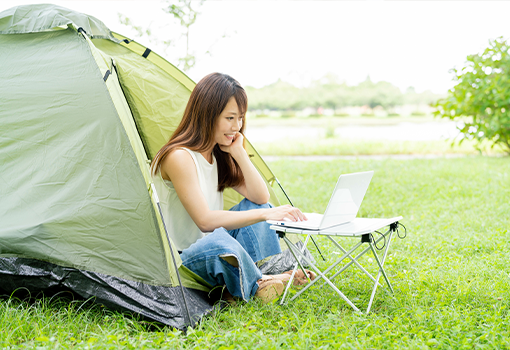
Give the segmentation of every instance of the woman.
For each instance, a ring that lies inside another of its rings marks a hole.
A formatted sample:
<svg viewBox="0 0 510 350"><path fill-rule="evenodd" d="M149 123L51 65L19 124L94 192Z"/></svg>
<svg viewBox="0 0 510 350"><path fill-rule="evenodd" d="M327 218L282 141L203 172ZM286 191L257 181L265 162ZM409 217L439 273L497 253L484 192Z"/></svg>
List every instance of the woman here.
<svg viewBox="0 0 510 350"><path fill-rule="evenodd" d="M183 264L213 286L225 284L230 294L248 301L254 295L267 302L279 296L283 290L283 282L288 281L290 275L263 276L255 263L269 256L280 253L278 237L265 221L270 219L298 221L307 219L300 210L289 205L273 207L268 204L269 194L265 183L251 162L243 146L244 119L247 108L247 97L244 90L237 81L225 74L213 73L202 79L193 90L180 123L170 140L161 149L155 157L151 167L157 191L161 201L165 221L169 234L180 253ZM223 210L223 189L231 187L246 198L229 211Z"/></svg>

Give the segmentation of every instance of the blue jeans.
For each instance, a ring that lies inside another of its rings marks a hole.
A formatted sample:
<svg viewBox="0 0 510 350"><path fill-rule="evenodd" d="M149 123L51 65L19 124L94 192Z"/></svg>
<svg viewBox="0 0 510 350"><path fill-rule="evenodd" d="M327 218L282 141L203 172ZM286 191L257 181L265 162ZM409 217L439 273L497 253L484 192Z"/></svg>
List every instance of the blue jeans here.
<svg viewBox="0 0 510 350"><path fill-rule="evenodd" d="M228 231L223 228L218 228L208 235L198 240L188 248L182 251L181 255L182 263L188 268L201 277L212 286L225 285L231 295L242 298L246 302L254 295L258 288L257 281L263 276L255 262L281 252L278 236L275 231L270 229L266 222L259 223L238 229ZM240 203L229 210L234 211L243 211L262 208L269 208L271 204L258 205L244 198ZM239 267L235 267L221 258L221 257L235 257L238 262Z"/></svg>

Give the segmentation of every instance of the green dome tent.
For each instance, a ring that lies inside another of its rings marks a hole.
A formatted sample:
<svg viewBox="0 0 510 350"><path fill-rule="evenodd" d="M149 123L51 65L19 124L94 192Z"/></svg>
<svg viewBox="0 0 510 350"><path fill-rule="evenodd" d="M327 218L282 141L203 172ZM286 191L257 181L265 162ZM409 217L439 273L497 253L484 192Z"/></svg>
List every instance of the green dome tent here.
<svg viewBox="0 0 510 350"><path fill-rule="evenodd" d="M20 287L36 292L54 293L63 290L70 290L84 298L94 297L97 302L112 308L130 311L177 328L192 325L214 308L214 300L209 297L210 286L184 266L166 233L152 188L149 164L156 153L169 138L179 122L194 84L185 74L149 49L110 30L96 18L53 5L29 5L15 7L0 13L0 293L11 293ZM267 182L273 205L287 202L278 181L248 141L247 150L254 164ZM226 190L225 209L241 200L236 192Z"/></svg>

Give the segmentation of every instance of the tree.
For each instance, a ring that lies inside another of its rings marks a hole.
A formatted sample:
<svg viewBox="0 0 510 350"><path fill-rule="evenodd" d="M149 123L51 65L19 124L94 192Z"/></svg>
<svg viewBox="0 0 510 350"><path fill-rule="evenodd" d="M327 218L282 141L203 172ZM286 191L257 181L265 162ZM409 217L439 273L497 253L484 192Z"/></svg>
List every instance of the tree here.
<svg viewBox="0 0 510 350"><path fill-rule="evenodd" d="M176 19L180 22L180 24L185 30L183 34L186 40L186 49L185 56L179 59L179 61L182 66L184 71L188 71L190 69L195 65L196 61L196 56L190 52L189 45L190 32L190 28L195 22L198 14L199 14L198 10L202 5L205 0L194 1L190 0L178 0L177 4L167 2L168 6L164 9ZM196 4L196 8L192 8L192 3Z"/></svg>
<svg viewBox="0 0 510 350"><path fill-rule="evenodd" d="M196 64L196 56L190 49L190 28L196 21L197 17L200 13L199 10L205 0L178 0L176 1L166 1L165 6L162 10L170 15L179 22L179 26L184 29L180 36L185 38L186 44L185 54L178 59L180 68L187 72ZM167 48L175 44L178 39L167 38L166 40L160 40L155 37L150 25L146 28L135 25L131 19L119 13L118 14L120 23L129 27L137 32L140 37L145 37L152 43L156 43L164 45Z"/></svg>
<svg viewBox="0 0 510 350"><path fill-rule="evenodd" d="M447 97L438 101L435 106L437 108L436 115L453 120L462 121L463 125L459 129L464 136L460 143L464 139L473 139L479 142L486 140L491 141L493 146L497 144L502 145L507 153L510 155L510 45L501 37L494 40L489 41L489 46L483 53L468 56L466 62L463 67L451 70L457 83L448 93Z"/></svg>
<svg viewBox="0 0 510 350"><path fill-rule="evenodd" d="M425 105L431 105L429 106L435 105L439 98L444 98L447 94L436 94L429 90L424 91L420 93L417 93L414 87L410 86L406 90L403 96L403 104L418 105L422 104Z"/></svg>
<svg viewBox="0 0 510 350"><path fill-rule="evenodd" d="M366 80L354 87L352 104L360 106L365 105L369 106L370 108L374 108L378 106L385 108L389 108L402 104L402 94L399 88L391 84L392 83L382 81L375 83L367 76Z"/></svg>

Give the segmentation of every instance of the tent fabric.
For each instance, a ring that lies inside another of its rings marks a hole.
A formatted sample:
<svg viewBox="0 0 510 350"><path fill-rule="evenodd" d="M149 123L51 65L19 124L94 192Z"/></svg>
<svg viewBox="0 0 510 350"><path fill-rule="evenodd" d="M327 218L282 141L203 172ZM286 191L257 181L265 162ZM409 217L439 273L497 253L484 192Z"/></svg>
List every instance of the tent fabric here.
<svg viewBox="0 0 510 350"><path fill-rule="evenodd" d="M122 40L119 44L127 48L140 56L144 56L148 61L157 66L173 77L191 91L194 89L195 83L185 74L181 71L175 66L153 51L152 50L148 56L144 55L148 48L140 44L135 41L113 31L112 34L117 40Z"/></svg>
<svg viewBox="0 0 510 350"><path fill-rule="evenodd" d="M140 138L138 130L135 124L127 102L121 89L116 70L113 63L113 59L107 56L96 48L92 43L86 34L82 33L84 37L89 45L91 52L101 72L101 75L107 78L105 82L120 120L129 139L140 169L144 178L146 188L149 188L152 181L149 169L147 165L148 161L145 150ZM162 246L165 251L166 261L170 272L173 268L171 259L177 258L176 264L177 268L182 264L175 248L168 243L162 218L157 215L155 217L157 221L162 240ZM170 276L173 285L178 283L177 275L171 272ZM153 208L157 213L156 203L153 201ZM173 252L169 252L172 248Z"/></svg>
<svg viewBox="0 0 510 350"><path fill-rule="evenodd" d="M118 41L107 27L97 18L80 13L58 6L46 4L35 4L37 5L21 6L11 8L2 12L0 16L0 34L16 34L37 33L62 27L66 27L70 24L77 24L85 30L89 36L97 38L106 38L114 41Z"/></svg>
<svg viewBox="0 0 510 350"><path fill-rule="evenodd" d="M194 84L184 73L155 53L143 55L147 48L110 30L98 19L54 5L25 5L0 12L0 142L0 292L9 294L21 287L50 294L62 290L69 290L84 298L94 297L96 301L115 309L126 310L181 329L196 321L214 309L216 298L210 294L211 286L183 265L166 232L151 189L150 161L177 127ZM275 176L247 140L247 150L253 163L265 180L274 205L287 202ZM234 190L227 190L224 196L226 209L238 203L241 198Z"/></svg>
<svg viewBox="0 0 510 350"><path fill-rule="evenodd" d="M0 161L4 185L0 191L2 199L0 203L0 250L3 256L31 257L66 266L83 269L157 285L171 286L170 275L165 263L161 237L150 198L127 136L119 121L110 97L95 62L91 60L88 45L84 40L77 40L77 32L67 30L18 36L0 35L0 46L11 46L16 42L16 50L0 50L1 81L0 92L2 118L0 136Z"/></svg>
<svg viewBox="0 0 510 350"><path fill-rule="evenodd" d="M38 25L45 30L21 35L17 22L13 24L16 30L6 30L5 19L21 13L35 13L22 6L0 14L1 33L0 38L0 162L0 250L0 285L3 293L10 293L20 287L51 292L57 288L70 289L85 299L94 294L96 301L115 308L134 312L178 328L187 327L184 305L189 306L192 316L200 317L211 311L215 300L207 295L211 287L182 265L176 270L172 264L169 244L148 189L150 178L147 157L115 72L104 82L111 58L93 46L87 36L76 31L84 23L72 23L64 29L46 30L44 25ZM170 306L161 308L161 316L153 310L155 301ZM35 269L25 261L36 261L46 267ZM176 282L178 270L184 287L180 288ZM144 290L152 290L154 295L146 296ZM126 285L133 291L138 293L126 293ZM35 22L44 23L39 16Z"/></svg>
<svg viewBox="0 0 510 350"><path fill-rule="evenodd" d="M93 40L94 45L100 50L114 58L123 92L129 104L138 129L149 159L152 160L163 144L165 144L177 127L184 112L185 107L192 91L159 67L153 64L149 64L145 58L135 53L124 46L116 44L107 40ZM133 45L133 42L126 46Z"/></svg>

